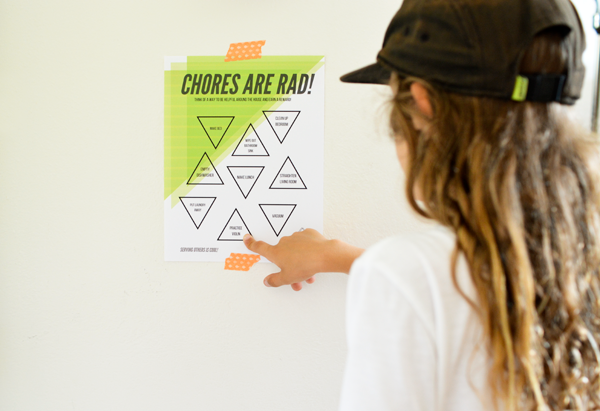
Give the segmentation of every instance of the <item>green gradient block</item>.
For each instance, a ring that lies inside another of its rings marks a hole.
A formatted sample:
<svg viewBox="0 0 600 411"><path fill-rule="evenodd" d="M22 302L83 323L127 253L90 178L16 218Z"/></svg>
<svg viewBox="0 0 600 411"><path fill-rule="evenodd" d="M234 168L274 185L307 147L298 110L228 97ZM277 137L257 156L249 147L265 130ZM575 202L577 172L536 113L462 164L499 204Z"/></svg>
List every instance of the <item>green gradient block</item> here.
<svg viewBox="0 0 600 411"><path fill-rule="evenodd" d="M223 56L188 56L185 62L173 62L164 74L164 200L171 196L171 208L179 202L179 197L188 194L192 187L187 183L205 153L209 156L215 167L234 150L251 122L256 129L265 119L262 111L275 110L283 103L283 99L300 92L299 86L301 75L310 76L323 66L323 56L267 56L254 60L225 62ZM234 117L221 136L219 127L225 128L227 122L210 121L202 122L198 118ZM213 87L215 75L219 75L224 79L227 74L231 80L228 86ZM203 83L194 88L193 78L199 79L202 74L202 81L210 74L212 85L203 88ZM256 84L259 74L272 79L272 84L266 91L266 83L259 88ZM244 90L250 75L253 79L252 91ZM295 75L297 82L295 90L288 90L289 84ZM286 86L279 90L279 81L286 78ZM304 93L310 93L310 84L305 83ZM232 81L238 74L237 91ZM194 182L202 182L195 178Z"/></svg>

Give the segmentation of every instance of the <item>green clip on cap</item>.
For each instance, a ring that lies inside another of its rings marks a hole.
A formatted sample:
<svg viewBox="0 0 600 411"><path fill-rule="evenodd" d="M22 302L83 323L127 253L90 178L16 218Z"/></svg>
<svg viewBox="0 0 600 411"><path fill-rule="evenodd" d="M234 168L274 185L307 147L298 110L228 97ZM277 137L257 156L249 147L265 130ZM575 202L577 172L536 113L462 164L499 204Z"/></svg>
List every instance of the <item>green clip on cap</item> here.
<svg viewBox="0 0 600 411"><path fill-rule="evenodd" d="M519 101L525 101L526 99L528 89L529 85L529 81L527 77L522 76L518 75L515 82L515 85L512 96L512 100Z"/></svg>
<svg viewBox="0 0 600 411"><path fill-rule="evenodd" d="M343 82L382 84L388 84L391 71L396 71L401 75L421 78L449 91L470 95L543 102L557 101L563 104L573 104L580 97L585 71L581 57L585 47L585 39L580 20L570 0L405 0L389 25L376 63L340 77ZM553 27L560 27L565 35L569 55L565 75L525 75L518 73L521 56L538 33Z"/></svg>

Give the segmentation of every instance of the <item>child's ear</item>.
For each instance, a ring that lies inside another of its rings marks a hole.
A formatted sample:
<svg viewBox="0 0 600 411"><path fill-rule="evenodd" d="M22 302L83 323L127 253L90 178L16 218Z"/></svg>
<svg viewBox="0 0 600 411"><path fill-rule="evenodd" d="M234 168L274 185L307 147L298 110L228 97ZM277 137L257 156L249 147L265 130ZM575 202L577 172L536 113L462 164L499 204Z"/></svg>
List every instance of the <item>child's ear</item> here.
<svg viewBox="0 0 600 411"><path fill-rule="evenodd" d="M419 110L425 117L429 118L433 117L433 113L431 103L426 88L418 82L413 82L410 87L410 91L416 105Z"/></svg>

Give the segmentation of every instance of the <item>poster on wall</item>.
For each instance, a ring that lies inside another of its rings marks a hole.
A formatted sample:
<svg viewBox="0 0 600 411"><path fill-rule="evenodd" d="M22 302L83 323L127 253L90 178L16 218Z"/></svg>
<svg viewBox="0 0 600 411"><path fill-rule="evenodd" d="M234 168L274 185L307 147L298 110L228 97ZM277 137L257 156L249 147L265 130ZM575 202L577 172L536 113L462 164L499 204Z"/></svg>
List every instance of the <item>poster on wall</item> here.
<svg viewBox="0 0 600 411"><path fill-rule="evenodd" d="M227 57L201 56L165 57L164 86L164 187L165 255L167 261L223 261L233 253L249 253L241 241L246 233L271 244L277 243L280 238L309 227L322 231L323 216L324 56L264 56L248 59L234 59L229 52Z"/></svg>

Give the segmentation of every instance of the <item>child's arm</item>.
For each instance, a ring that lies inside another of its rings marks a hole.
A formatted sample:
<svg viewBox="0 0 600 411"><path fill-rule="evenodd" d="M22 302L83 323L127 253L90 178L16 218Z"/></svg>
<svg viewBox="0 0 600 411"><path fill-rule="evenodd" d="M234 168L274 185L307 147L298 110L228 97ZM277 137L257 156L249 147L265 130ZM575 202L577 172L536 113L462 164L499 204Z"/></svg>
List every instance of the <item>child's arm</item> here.
<svg viewBox="0 0 600 411"><path fill-rule="evenodd" d="M314 280L313 276L320 272L342 272L348 274L351 266L355 259L361 255L364 250L338 240L328 240L315 230L307 229L282 238L277 245L272 246L262 241L257 241L250 235L244 236L244 243L248 249L265 257L279 267L281 271L267 276L264 281L266 286L277 287L290 284L294 290L299 291L302 287L302 280L312 284Z"/></svg>

